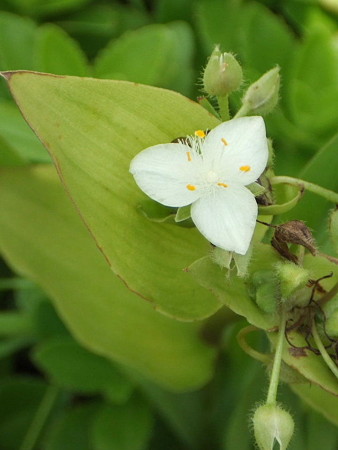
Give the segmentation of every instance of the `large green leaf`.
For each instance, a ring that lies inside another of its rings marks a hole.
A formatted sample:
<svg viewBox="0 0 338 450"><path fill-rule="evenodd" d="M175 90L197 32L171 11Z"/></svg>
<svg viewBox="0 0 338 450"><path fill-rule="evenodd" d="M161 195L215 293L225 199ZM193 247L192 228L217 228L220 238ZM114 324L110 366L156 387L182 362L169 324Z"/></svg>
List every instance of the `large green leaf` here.
<svg viewBox="0 0 338 450"><path fill-rule="evenodd" d="M130 160L142 149L155 144L169 142L175 138L193 133L197 129L213 128L219 122L197 104L174 92L126 82L62 77L26 72L6 73L11 90L26 119L52 155L61 178L85 222L113 270L127 285L130 289L151 302L161 311L182 320L200 319L212 314L220 307L220 302L205 290L200 288L182 269L209 251L209 244L196 230L165 224L153 223L143 216L138 207L146 197L138 188L129 172Z"/></svg>
<svg viewBox="0 0 338 450"><path fill-rule="evenodd" d="M192 389L206 382L211 375L213 351L201 342L198 336L198 324L177 322L154 311L151 305L129 291L121 281L112 274L102 255L98 250L85 227L74 210L51 166L44 166L39 168L3 169L0 178L0 233L0 248L2 253L16 269L39 283L51 297L60 315L77 339L86 347L95 352L135 369L144 375L174 390Z"/></svg>

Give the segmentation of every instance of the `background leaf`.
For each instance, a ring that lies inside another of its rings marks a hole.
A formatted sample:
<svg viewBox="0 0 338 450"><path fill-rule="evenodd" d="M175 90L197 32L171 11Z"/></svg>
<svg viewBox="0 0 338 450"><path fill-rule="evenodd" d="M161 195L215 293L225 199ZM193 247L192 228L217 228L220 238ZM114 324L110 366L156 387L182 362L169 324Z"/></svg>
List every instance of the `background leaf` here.
<svg viewBox="0 0 338 450"><path fill-rule="evenodd" d="M68 75L89 76L89 67L85 56L77 42L70 37L60 28L55 25L50 24L39 27L36 37L36 45L34 59L36 65L39 69L39 71L62 75Z"/></svg>
<svg viewBox="0 0 338 450"><path fill-rule="evenodd" d="M53 168L48 166L31 169L2 170L0 180L0 208L7 213L0 216L0 250L16 269L39 283L51 297L60 316L80 343L92 351L116 361L173 390L193 389L205 383L211 377L213 353L199 338L197 324L180 323L155 312L151 305L129 291L121 281L112 274L102 255L97 248L64 192Z"/></svg>

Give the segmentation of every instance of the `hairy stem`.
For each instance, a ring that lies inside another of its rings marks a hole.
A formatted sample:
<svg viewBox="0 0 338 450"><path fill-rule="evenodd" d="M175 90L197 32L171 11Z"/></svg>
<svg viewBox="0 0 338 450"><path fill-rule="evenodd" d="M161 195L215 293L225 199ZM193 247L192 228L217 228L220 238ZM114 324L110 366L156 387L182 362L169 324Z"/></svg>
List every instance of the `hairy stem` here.
<svg viewBox="0 0 338 450"><path fill-rule="evenodd" d="M226 121L230 119L229 104L229 100L227 95L225 96L221 96L217 97L218 104L219 108L219 111L222 121Z"/></svg>

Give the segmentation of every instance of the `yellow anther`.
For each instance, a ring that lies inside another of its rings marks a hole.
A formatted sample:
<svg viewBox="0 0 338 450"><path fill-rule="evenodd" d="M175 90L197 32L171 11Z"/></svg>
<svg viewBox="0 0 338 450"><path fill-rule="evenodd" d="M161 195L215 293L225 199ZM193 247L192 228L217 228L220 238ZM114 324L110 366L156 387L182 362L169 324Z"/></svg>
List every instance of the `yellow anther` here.
<svg viewBox="0 0 338 450"><path fill-rule="evenodd" d="M189 190L192 191L193 191L197 189L196 186L189 184L185 187Z"/></svg>
<svg viewBox="0 0 338 450"><path fill-rule="evenodd" d="M202 130L196 130L194 134L196 134L194 135L200 138L204 138L206 135L206 133Z"/></svg>
<svg viewBox="0 0 338 450"><path fill-rule="evenodd" d="M228 143L226 139L225 138L221 138L222 143L226 146L227 144L228 146Z"/></svg>
<svg viewBox="0 0 338 450"><path fill-rule="evenodd" d="M251 169L252 168L248 165L243 165L245 166L242 166L241 165L240 170L244 172L249 172Z"/></svg>
<svg viewBox="0 0 338 450"><path fill-rule="evenodd" d="M225 188L228 187L228 184L222 183L220 182L216 184L219 186L221 186Z"/></svg>
<svg viewBox="0 0 338 450"><path fill-rule="evenodd" d="M189 162L192 161L192 156L190 151L187 151L186 154Z"/></svg>

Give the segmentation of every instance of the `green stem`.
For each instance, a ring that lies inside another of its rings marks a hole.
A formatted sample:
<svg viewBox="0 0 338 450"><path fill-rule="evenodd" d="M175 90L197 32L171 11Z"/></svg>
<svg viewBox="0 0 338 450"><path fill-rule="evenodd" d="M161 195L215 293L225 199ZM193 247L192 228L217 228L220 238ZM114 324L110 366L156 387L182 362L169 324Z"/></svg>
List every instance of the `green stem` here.
<svg viewBox="0 0 338 450"><path fill-rule="evenodd" d="M246 335L254 331L260 330L256 327L251 325L241 329L237 335L237 340L240 346L247 354L253 358L266 364L270 362L270 356L259 352L254 349L247 343L246 339Z"/></svg>
<svg viewBox="0 0 338 450"><path fill-rule="evenodd" d="M217 97L218 104L219 108L219 111L222 121L226 121L230 119L229 104L229 100L227 95L225 96L221 96Z"/></svg>
<svg viewBox="0 0 338 450"><path fill-rule="evenodd" d="M42 430L55 403L60 389L52 385L47 388L47 389L43 398L27 432L22 444L19 450L33 450L36 445Z"/></svg>
<svg viewBox="0 0 338 450"><path fill-rule="evenodd" d="M278 334L278 338L276 346L274 359L267 398L266 404L276 405L277 391L279 382L280 372L282 357L284 338L286 322L286 314L284 310L282 310L281 317Z"/></svg>
<svg viewBox="0 0 338 450"><path fill-rule="evenodd" d="M321 340L316 327L315 321L313 319L312 330L312 334L316 345L321 354L322 357L329 368L338 379L338 368L330 356L327 352Z"/></svg>
<svg viewBox="0 0 338 450"><path fill-rule="evenodd" d="M286 176L275 176L270 179L271 184L288 184L300 187L300 188L305 189L318 195L324 198L333 203L338 204L338 193L322 187L310 182L304 180Z"/></svg>

